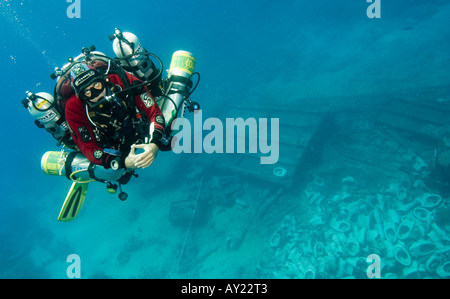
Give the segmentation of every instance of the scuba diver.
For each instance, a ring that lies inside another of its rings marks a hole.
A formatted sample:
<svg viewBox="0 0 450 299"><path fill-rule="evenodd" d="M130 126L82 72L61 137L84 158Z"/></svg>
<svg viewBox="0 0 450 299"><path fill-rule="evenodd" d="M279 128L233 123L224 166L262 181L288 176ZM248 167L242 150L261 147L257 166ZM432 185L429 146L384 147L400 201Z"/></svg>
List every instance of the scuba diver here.
<svg viewBox="0 0 450 299"><path fill-rule="evenodd" d="M35 124L40 128L45 128L63 147L61 151L47 151L41 159L41 168L46 174L66 177L73 182L57 219L66 222L76 219L86 196L88 184L92 182L106 183L108 193L115 193L120 190L119 199L123 201L127 199L127 193L123 192L121 186L127 184L133 176L137 177L136 170L148 167L153 163L159 151L170 151L172 138L171 124L179 116L183 117L186 110L190 112L200 109L199 103L191 101L190 96L199 84L200 76L198 72L194 72L195 60L191 53L186 51L177 51L173 54L167 78L162 80L163 64L159 58L145 49L134 34L117 29L109 38L113 43L113 49L117 57L111 58L96 50L94 46L82 49L82 53L74 58L70 57L65 65L51 74L51 79L57 79L53 95L45 92L34 93L27 90L27 97L21 101L23 105L35 119ZM158 61L160 65L159 70L150 57ZM197 74L197 80L194 87L192 77Z"/></svg>
<svg viewBox="0 0 450 299"><path fill-rule="evenodd" d="M126 93L120 91L125 90L125 84L138 85L142 83L139 79L129 74L122 78L116 74L105 74L107 66L97 67L80 62L71 68L71 79L75 94L67 101L65 109L65 116L72 135L72 139L83 154L91 162L102 166L106 169L111 168L128 168L132 169L148 167L152 163L158 152L165 126L164 118L152 95L147 90L145 86L133 89ZM137 148L141 148L145 151L138 155L134 154ZM124 83L123 79L129 81Z"/></svg>

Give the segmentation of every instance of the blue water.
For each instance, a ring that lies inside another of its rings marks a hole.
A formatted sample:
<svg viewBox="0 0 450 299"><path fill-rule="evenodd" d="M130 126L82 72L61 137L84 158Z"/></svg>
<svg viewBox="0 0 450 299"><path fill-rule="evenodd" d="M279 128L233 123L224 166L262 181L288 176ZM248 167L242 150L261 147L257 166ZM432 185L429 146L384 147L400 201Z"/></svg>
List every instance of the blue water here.
<svg viewBox="0 0 450 299"><path fill-rule="evenodd" d="M63 1L2 0L0 6L0 51L2 103L2 160L0 222L0 278L67 278L67 257L74 253L81 258L81 278L305 278L301 259L280 260L279 249L269 246L272 236L284 219L295 218L297 234L310 236L313 229L302 217L312 217L316 211L304 195L313 176L296 178L294 184L302 187L284 190L278 201L266 210L263 221L251 217L258 204L255 198L264 199L267 182L240 177L248 206L218 204L213 200L221 190L213 187L215 173L206 170L213 155L160 153L155 164L123 188L131 195L125 203L106 193L103 184L90 184L88 196L77 220L60 224L56 219L71 182L64 178L47 176L40 170L40 159L47 150L59 150L51 136L34 125L32 118L20 103L27 90L53 92L54 81L48 77L54 68L65 63L68 57L77 55L83 47L94 44L98 50L113 56L112 45L107 37L117 28L135 33L145 48L160 57L167 70L173 52L182 48L195 54L197 71L201 73L201 82L192 98L201 103L205 117L224 117L228 108L236 104L302 108L301 102L313 108L315 99L322 105L340 106L336 99L351 99L354 115L361 119L360 106L369 106L373 95L379 99L395 95L416 94L449 84L450 46L450 0L381 0L381 19L369 19L366 13L369 3L363 0L324 1L288 0L209 1L205 0L99 1L81 1L81 18L69 18L66 13L69 3ZM171 202L188 197L206 199L204 222L174 225L168 219ZM403 266L384 266L396 261L385 251L368 246L357 255L364 261L369 254L376 252L384 262L380 276L390 272L392 277L402 277L408 273ZM374 195L382 188L387 189L392 181L352 173L344 167L326 175L325 183L353 175L360 185L378 179ZM328 278L366 277L367 262L360 272L351 274L339 269L329 270ZM331 186L321 193L329 200L342 187ZM232 248L233 233L241 236L238 248ZM440 277L434 272L419 272L420 277ZM420 266L426 264L428 256L413 260ZM329 252L338 263L346 257ZM308 240L295 243L302 251ZM448 90L439 98L450 100ZM202 175L207 177L199 192L199 187ZM220 156L222 160L232 159L232 154ZM327 234L322 243L332 242ZM324 150L323 155L332 155L333 151ZM319 266L310 260L318 273ZM440 193L438 187L429 192Z"/></svg>

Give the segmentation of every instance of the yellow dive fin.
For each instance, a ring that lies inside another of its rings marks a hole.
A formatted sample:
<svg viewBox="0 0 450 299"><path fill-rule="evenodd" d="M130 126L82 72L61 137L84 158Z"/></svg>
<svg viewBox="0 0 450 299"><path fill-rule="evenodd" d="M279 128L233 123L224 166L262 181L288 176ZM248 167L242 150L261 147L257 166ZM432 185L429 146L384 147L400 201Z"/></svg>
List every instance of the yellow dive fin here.
<svg viewBox="0 0 450 299"><path fill-rule="evenodd" d="M73 183L69 191L59 214L58 219L60 221L67 222L75 219L77 216L84 202L87 193L88 183L83 183L73 182Z"/></svg>

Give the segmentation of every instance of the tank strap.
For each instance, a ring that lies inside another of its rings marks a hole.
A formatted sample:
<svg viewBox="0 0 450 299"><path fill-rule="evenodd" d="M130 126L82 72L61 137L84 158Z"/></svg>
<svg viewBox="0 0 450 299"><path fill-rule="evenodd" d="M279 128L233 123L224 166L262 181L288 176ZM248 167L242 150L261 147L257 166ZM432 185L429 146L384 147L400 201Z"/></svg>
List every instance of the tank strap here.
<svg viewBox="0 0 450 299"><path fill-rule="evenodd" d="M72 170L72 163L76 155L81 152L75 151L74 152L70 152L66 158L65 165L65 174L68 179L71 180Z"/></svg>
<svg viewBox="0 0 450 299"><path fill-rule="evenodd" d="M91 178L97 181L104 183L107 181L99 179L95 176L94 170L96 166L94 163L90 163L88 167L88 171L90 178Z"/></svg>

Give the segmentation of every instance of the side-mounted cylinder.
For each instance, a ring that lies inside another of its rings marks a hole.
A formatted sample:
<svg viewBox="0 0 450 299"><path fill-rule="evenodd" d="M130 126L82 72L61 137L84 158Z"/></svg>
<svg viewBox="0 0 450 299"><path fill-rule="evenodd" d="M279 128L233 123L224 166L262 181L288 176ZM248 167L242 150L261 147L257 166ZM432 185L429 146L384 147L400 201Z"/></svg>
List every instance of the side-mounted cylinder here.
<svg viewBox="0 0 450 299"><path fill-rule="evenodd" d="M55 139L60 140L68 134L69 134L69 128L64 118L59 110L55 104L54 98L51 94L44 92L39 92L35 94L29 91L26 92L27 97L24 99L22 101L23 106L28 109L29 113L35 118L35 124L40 128L45 128Z"/></svg>
<svg viewBox="0 0 450 299"><path fill-rule="evenodd" d="M158 75L159 71L151 60L147 51L141 44L137 36L129 32L122 32L118 29L116 29L114 34L109 37L113 42L113 51L120 60L122 67L127 71L133 74L141 80L143 81L152 80Z"/></svg>
<svg viewBox="0 0 450 299"><path fill-rule="evenodd" d="M41 168L47 175L64 176L73 181L86 182L94 180L102 182L114 181L121 182L124 178L128 177L131 173L125 169L114 169L112 168L106 169L102 166L92 163L80 152L70 152L48 151L43 156L41 160Z"/></svg>
<svg viewBox="0 0 450 299"><path fill-rule="evenodd" d="M165 119L166 130L170 127L173 121L178 115L178 113L184 101L190 94L190 89L192 85L191 77L194 72L195 64L195 59L192 53L181 50L180 49L173 54L170 66L168 73L166 93L160 107Z"/></svg>

